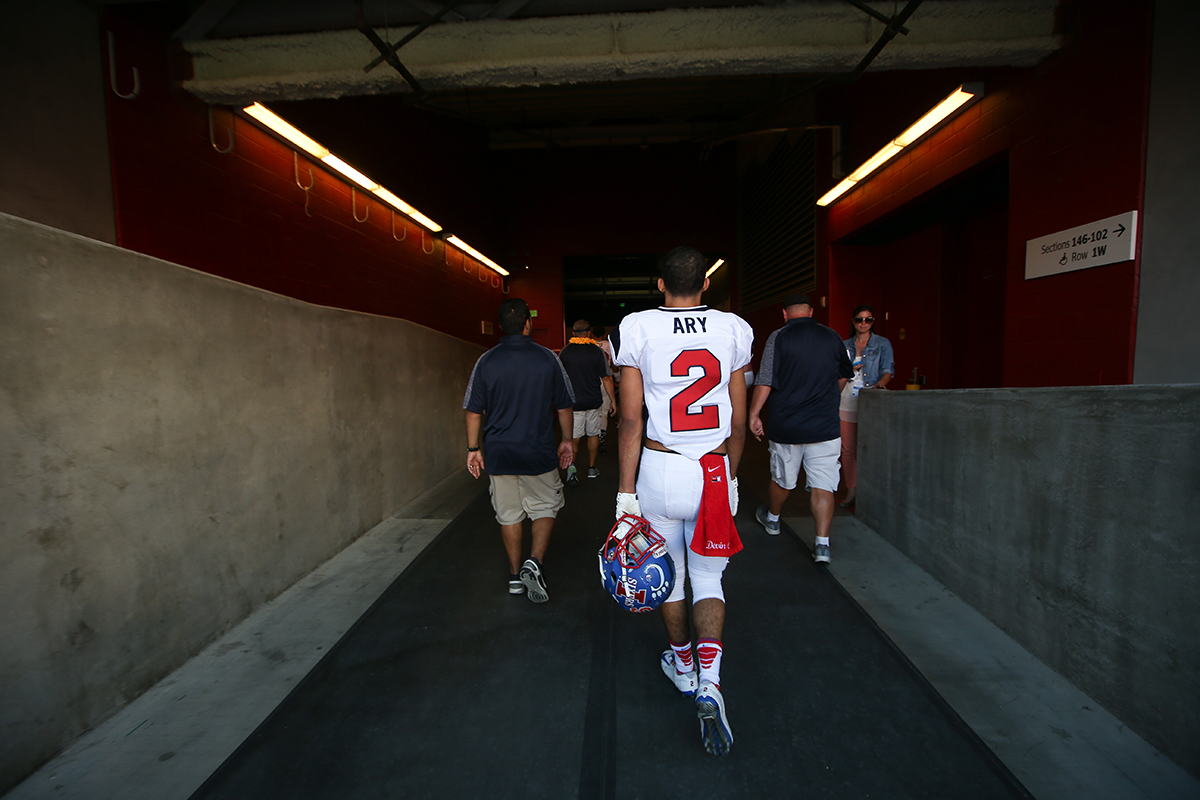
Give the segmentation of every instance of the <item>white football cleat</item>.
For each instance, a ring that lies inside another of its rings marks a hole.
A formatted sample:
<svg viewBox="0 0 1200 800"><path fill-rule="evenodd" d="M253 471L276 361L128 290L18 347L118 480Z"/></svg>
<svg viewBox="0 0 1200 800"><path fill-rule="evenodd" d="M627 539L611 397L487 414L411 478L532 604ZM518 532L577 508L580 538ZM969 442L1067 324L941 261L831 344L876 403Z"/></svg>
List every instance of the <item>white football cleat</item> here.
<svg viewBox="0 0 1200 800"><path fill-rule="evenodd" d="M700 723L702 737L706 751L713 755L727 755L734 740L729 726L721 693L718 687L710 682L706 681L702 683L696 698L697 713Z"/></svg>
<svg viewBox="0 0 1200 800"><path fill-rule="evenodd" d="M661 656L660 663L664 673L683 695L690 697L695 696L698 686L697 673L695 669L686 673L679 673L675 666L673 649L668 648Z"/></svg>

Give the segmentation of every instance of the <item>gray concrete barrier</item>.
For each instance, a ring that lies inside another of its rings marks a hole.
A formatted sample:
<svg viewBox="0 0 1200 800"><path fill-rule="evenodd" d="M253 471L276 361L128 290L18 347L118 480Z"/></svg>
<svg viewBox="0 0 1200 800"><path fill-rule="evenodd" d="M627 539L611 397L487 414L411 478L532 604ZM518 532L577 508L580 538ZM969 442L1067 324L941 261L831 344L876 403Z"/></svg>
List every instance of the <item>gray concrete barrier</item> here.
<svg viewBox="0 0 1200 800"><path fill-rule="evenodd" d="M867 392L859 408L858 517L1040 658L1193 774L1200 774L1200 590L1200 384L991 390Z"/></svg>
<svg viewBox="0 0 1200 800"><path fill-rule="evenodd" d="M0 213L0 608L0 793L34 769L72 738L108 717L217 637L394 511L464 464L463 391L480 347L404 321L315 307Z"/></svg>

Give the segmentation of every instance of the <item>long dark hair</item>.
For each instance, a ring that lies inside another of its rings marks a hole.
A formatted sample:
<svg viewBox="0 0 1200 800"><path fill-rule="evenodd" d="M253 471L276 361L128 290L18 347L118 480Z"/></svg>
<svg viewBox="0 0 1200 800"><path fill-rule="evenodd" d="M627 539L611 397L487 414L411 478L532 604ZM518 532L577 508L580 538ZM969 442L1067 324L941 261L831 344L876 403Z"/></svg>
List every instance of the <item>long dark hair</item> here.
<svg viewBox="0 0 1200 800"><path fill-rule="evenodd" d="M852 320L856 317L863 311L868 311L873 318L875 315L872 306L868 304L861 304L855 308L852 314L851 330L851 334L849 338L855 338L857 334L857 331ZM874 323L872 323L869 330L873 333Z"/></svg>

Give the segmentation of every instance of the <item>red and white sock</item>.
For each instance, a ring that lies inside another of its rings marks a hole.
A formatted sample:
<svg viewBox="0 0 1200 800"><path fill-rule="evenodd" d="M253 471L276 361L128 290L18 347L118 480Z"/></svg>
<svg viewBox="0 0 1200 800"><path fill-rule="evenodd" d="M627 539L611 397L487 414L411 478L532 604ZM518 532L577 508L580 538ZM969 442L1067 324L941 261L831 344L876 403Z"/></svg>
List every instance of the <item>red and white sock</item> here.
<svg viewBox="0 0 1200 800"><path fill-rule="evenodd" d="M701 682L706 681L711 682L719 688L720 684L720 667L723 650L721 642L714 639L699 639L696 648L700 666L699 678Z"/></svg>
<svg viewBox="0 0 1200 800"><path fill-rule="evenodd" d="M677 672L683 674L694 671L694 663L692 651L692 642L689 640L682 643L669 642L674 654L674 661Z"/></svg>

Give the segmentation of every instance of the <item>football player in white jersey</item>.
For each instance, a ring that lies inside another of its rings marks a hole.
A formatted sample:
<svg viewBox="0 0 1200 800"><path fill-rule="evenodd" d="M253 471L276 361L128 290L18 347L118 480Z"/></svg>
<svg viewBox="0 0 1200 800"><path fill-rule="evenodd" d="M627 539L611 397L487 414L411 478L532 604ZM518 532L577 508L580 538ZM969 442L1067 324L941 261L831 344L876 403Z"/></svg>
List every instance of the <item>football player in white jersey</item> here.
<svg viewBox="0 0 1200 800"><path fill-rule="evenodd" d="M619 481L616 516L631 513L643 516L666 541L677 575L675 588L661 608L670 646L661 656L662 669L684 695L694 696L706 751L718 755L726 754L733 742L719 685L725 607L721 579L730 554L741 547L732 519L737 507L736 470L744 448L747 407L743 371L750 363L753 334L749 325L738 316L701 305L702 292L708 288L706 257L694 248L680 247L663 257L658 287L666 297L662 307L625 316L611 338L614 362L621 368L622 401L619 434ZM692 616L698 641L694 660L684 591L685 577L692 587ZM648 412L643 426L643 402Z"/></svg>

